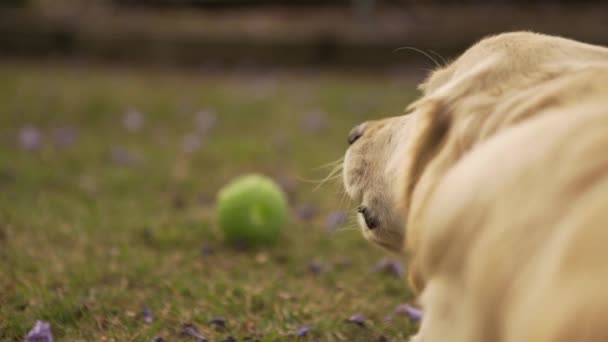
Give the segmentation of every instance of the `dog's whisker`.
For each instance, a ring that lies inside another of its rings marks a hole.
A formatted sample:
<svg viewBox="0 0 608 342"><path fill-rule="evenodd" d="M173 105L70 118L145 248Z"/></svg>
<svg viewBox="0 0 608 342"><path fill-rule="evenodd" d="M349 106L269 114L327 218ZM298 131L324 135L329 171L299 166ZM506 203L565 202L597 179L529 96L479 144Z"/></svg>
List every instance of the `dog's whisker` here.
<svg viewBox="0 0 608 342"><path fill-rule="evenodd" d="M428 51L436 56L440 58L443 63L443 66L446 66L448 64L445 58L440 54L433 50L431 50L429 49Z"/></svg>
<svg viewBox="0 0 608 342"><path fill-rule="evenodd" d="M328 175L313 189L313 192L316 191L324 184L329 180L338 178L341 176L340 171L342 171L342 169L343 165L341 163L340 165L336 165Z"/></svg>
<svg viewBox="0 0 608 342"><path fill-rule="evenodd" d="M335 167L337 165L342 164L344 157L340 157L340 158L334 161L324 164L321 165L317 167L313 168L313 170L317 170L331 167Z"/></svg>
<svg viewBox="0 0 608 342"><path fill-rule="evenodd" d="M342 233L346 232L357 231L359 228L357 226L351 225L346 225L344 226L336 229L331 233L335 234L338 233Z"/></svg>
<svg viewBox="0 0 608 342"><path fill-rule="evenodd" d="M340 176L335 174L341 171L341 166L337 167L336 167L331 171L330 171L328 175L321 179L309 179L299 176L296 178L300 181L310 183L321 183L331 179L338 178L336 177Z"/></svg>
<svg viewBox="0 0 608 342"><path fill-rule="evenodd" d="M405 47L401 47L394 50L394 52L398 52L404 50L410 50L418 52L425 56L429 59L434 63L436 67L441 67L440 63L435 59L428 53L414 47L407 46Z"/></svg>

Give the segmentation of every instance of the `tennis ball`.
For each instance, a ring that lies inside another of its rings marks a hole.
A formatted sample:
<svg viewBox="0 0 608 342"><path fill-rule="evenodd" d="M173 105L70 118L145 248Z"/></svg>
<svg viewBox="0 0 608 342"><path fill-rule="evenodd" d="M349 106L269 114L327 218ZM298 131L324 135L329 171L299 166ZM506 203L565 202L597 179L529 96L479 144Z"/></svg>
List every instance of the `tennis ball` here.
<svg viewBox="0 0 608 342"><path fill-rule="evenodd" d="M281 227L286 223L288 216L288 207L287 198L283 190L271 179L258 174L248 174L236 178L222 188L218 193L216 212L219 227L223 233L226 240L230 243L237 243L249 245L271 244L279 239Z"/></svg>

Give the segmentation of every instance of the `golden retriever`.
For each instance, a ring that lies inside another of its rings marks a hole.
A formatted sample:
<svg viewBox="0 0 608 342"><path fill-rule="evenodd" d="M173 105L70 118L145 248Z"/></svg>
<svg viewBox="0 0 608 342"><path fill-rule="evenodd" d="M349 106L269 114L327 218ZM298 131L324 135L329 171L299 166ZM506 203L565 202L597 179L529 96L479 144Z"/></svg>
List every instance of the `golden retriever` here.
<svg viewBox="0 0 608 342"><path fill-rule="evenodd" d="M406 115L363 123L351 130L344 165L344 186L350 197L360 204L358 217L364 238L395 252L405 252L409 260L409 279L425 312L420 331L413 339L426 342L515 342L608 341L608 331L603 314L608 314L608 229L608 49L563 38L528 32L512 32L485 38L470 48L450 64L433 72L421 85L422 97L408 107Z"/></svg>

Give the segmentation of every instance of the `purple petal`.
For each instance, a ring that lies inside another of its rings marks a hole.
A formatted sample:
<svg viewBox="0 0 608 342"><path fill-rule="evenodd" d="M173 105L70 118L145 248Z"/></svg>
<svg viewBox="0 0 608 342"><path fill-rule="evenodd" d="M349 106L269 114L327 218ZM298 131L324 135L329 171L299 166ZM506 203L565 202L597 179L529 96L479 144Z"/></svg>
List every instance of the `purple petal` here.
<svg viewBox="0 0 608 342"><path fill-rule="evenodd" d="M214 128L217 122L217 118L216 114L212 111L208 110L202 110L196 114L195 123L198 129L201 134L207 134L213 128Z"/></svg>
<svg viewBox="0 0 608 342"><path fill-rule="evenodd" d="M181 333L182 336L191 337L200 341L207 341L206 337L202 335L194 325L188 323L183 325Z"/></svg>
<svg viewBox="0 0 608 342"><path fill-rule="evenodd" d="M209 320L208 324L210 325L214 325L218 327L224 328L227 324L225 319L221 317L216 317Z"/></svg>
<svg viewBox="0 0 608 342"><path fill-rule="evenodd" d="M153 315L150 309L146 307L142 310L142 315L146 324L152 324L154 319L153 320Z"/></svg>
<svg viewBox="0 0 608 342"><path fill-rule="evenodd" d="M347 319L347 322L353 323L363 327L365 326L365 318L363 315L357 314L356 314Z"/></svg>
<svg viewBox="0 0 608 342"><path fill-rule="evenodd" d="M308 221L312 219L317 215L319 211L318 207L315 206L311 204L303 204L301 205L300 205L295 208L295 212L298 218L304 221Z"/></svg>
<svg viewBox="0 0 608 342"><path fill-rule="evenodd" d="M374 267L374 272L385 273L399 278L403 277L404 270L400 262L398 261L387 258L384 258L377 263Z"/></svg>
<svg viewBox="0 0 608 342"><path fill-rule="evenodd" d="M319 262L320 261L313 260L309 263L308 268L310 273L311 272L313 274L319 274L325 271L326 270L326 266Z"/></svg>
<svg viewBox="0 0 608 342"><path fill-rule="evenodd" d="M115 147L111 149L110 160L115 164L123 166L133 166L141 162L141 156L123 147Z"/></svg>
<svg viewBox="0 0 608 342"><path fill-rule="evenodd" d="M296 334L299 337L303 337L305 336L313 330L313 328L308 326L304 326L297 329Z"/></svg>
<svg viewBox="0 0 608 342"><path fill-rule="evenodd" d="M135 132L140 131L144 124L144 117L142 113L134 109L129 109L123 116L123 125L127 130L131 132Z"/></svg>
<svg viewBox="0 0 608 342"><path fill-rule="evenodd" d="M32 151L37 150L41 147L42 143L42 135L39 129L32 126L26 126L19 132L19 136L18 138L20 147L25 150Z"/></svg>
<svg viewBox="0 0 608 342"><path fill-rule="evenodd" d="M346 221L347 216L344 212L338 211L334 211L327 216L326 221L326 226L329 231L334 231L338 226L343 225Z"/></svg>
<svg viewBox="0 0 608 342"><path fill-rule="evenodd" d="M35 325L31 331L27 334L26 338L26 342L53 342L53 337L49 323L42 321L37 321Z"/></svg>
<svg viewBox="0 0 608 342"><path fill-rule="evenodd" d="M215 251L213 247L209 245L206 245L201 248L201 252L200 250L202 256L209 256L215 253Z"/></svg>
<svg viewBox="0 0 608 342"><path fill-rule="evenodd" d="M188 154L189 154L193 153L197 151L201 148L203 144L200 137L198 135L194 134L187 134L182 138L181 145L182 151Z"/></svg>
<svg viewBox="0 0 608 342"><path fill-rule="evenodd" d="M314 134L315 135L320 133L326 128L327 124L327 116L324 112L320 111L312 111L314 112L307 113L304 118L302 123L304 131L310 134Z"/></svg>
<svg viewBox="0 0 608 342"><path fill-rule="evenodd" d="M423 311L409 304L401 304L394 310L394 314L408 317L410 320L414 321L418 321L422 319L423 315Z"/></svg>
<svg viewBox="0 0 608 342"><path fill-rule="evenodd" d="M53 132L53 140L57 146L64 147L72 145L76 142L77 136L76 129L69 127L58 127Z"/></svg>

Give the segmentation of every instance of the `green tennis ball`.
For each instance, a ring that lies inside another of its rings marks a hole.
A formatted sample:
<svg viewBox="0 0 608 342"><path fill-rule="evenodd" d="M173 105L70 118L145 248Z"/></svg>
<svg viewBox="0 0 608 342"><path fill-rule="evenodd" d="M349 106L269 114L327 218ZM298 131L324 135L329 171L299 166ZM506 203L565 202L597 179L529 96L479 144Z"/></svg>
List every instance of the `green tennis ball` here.
<svg viewBox="0 0 608 342"><path fill-rule="evenodd" d="M218 224L223 233L226 240L230 243L239 243L249 245L271 244L278 240L282 226L286 223L288 216L288 205L285 193L272 179L256 174L250 174L236 178L219 191L217 202L217 214Z"/></svg>

